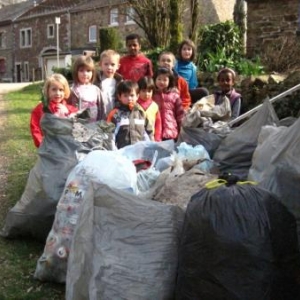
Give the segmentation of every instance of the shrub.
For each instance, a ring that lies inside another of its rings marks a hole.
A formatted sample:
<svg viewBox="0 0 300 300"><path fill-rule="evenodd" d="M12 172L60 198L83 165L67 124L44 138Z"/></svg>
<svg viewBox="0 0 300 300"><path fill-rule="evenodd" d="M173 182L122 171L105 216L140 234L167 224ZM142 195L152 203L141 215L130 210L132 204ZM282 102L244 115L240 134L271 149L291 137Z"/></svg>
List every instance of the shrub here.
<svg viewBox="0 0 300 300"><path fill-rule="evenodd" d="M253 75L260 75L265 73L265 69L263 65L262 66L261 61L259 57L256 57L252 60L241 57L239 61L235 62L234 69L240 74L248 76Z"/></svg>
<svg viewBox="0 0 300 300"><path fill-rule="evenodd" d="M120 38L119 34L116 28L110 27L106 28L101 28L99 31L100 51L100 53L105 50L110 49L112 49L119 50L121 45Z"/></svg>
<svg viewBox="0 0 300 300"><path fill-rule="evenodd" d="M233 61L238 60L243 54L243 50L244 48L243 43L242 34L238 26L234 22L230 21L227 21L216 24L203 26L200 30L198 48L199 55L198 56L198 65L200 69L205 69L205 62L209 61L213 57L217 56L218 57L229 59Z"/></svg>
<svg viewBox="0 0 300 300"><path fill-rule="evenodd" d="M60 67L61 68L53 67L52 70L53 72L61 74L66 77L66 78L69 82L72 81L72 71L71 66L69 66L64 68Z"/></svg>
<svg viewBox="0 0 300 300"><path fill-rule="evenodd" d="M300 64L300 43L298 40L289 38L283 38L276 41L271 42L265 46L264 51L262 51L261 58L262 62L266 67L269 72L290 72L295 70L299 68Z"/></svg>
<svg viewBox="0 0 300 300"><path fill-rule="evenodd" d="M207 25L201 28L201 36L198 48L199 53L198 58L198 69L205 72L217 72L222 68L226 67L233 68L238 73L244 75L259 75L264 73L264 69L258 56L252 60L245 58L244 54L243 37L239 27L231 21L228 21L212 25Z"/></svg>
<svg viewBox="0 0 300 300"><path fill-rule="evenodd" d="M152 62L154 71L157 67L158 57L160 53L165 49L158 47L157 48L146 51L144 53Z"/></svg>

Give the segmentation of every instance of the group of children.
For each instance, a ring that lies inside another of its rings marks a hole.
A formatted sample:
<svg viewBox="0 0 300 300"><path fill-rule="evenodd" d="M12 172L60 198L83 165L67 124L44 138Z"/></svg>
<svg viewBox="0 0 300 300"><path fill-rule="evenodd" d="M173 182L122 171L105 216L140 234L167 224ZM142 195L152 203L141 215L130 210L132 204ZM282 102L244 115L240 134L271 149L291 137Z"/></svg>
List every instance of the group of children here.
<svg viewBox="0 0 300 300"><path fill-rule="evenodd" d="M92 58L88 56L81 56L76 59L73 68L73 83L70 88L65 77L59 74L54 74L47 79L44 86L44 95L48 102L47 111L59 117L72 117L85 112L90 122L104 120L115 124L115 144L118 149L142 140L159 141L170 139L177 139L184 114L190 107L192 103L191 95L197 95L197 100L209 94L205 88L198 88L197 70L193 61L195 54L195 47L192 41L184 40L179 46L177 60L172 52L164 51L158 56L158 67L154 74L152 63L141 51L140 35L132 34L126 37L127 55L121 57L115 50L106 50L100 54L100 72L97 72ZM241 96L233 89L235 74L233 70L227 68L219 71L218 78L221 91L215 94L216 105L223 94L227 94L231 102L234 117L239 115L241 103ZM31 132L36 147L40 146L43 136L40 121L45 110L42 102L32 111L30 124Z"/></svg>

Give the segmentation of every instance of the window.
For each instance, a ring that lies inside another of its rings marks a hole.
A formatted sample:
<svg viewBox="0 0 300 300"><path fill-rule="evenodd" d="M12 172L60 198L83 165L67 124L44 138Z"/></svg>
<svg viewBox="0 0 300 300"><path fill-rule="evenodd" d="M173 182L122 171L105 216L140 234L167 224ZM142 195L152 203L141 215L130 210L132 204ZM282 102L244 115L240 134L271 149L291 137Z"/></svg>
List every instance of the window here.
<svg viewBox="0 0 300 300"><path fill-rule="evenodd" d="M119 24L118 19L118 8L115 8L111 10L110 13L110 25L115 26L117 26Z"/></svg>
<svg viewBox="0 0 300 300"><path fill-rule="evenodd" d="M0 58L0 73L5 73L6 71L6 62L4 58Z"/></svg>
<svg viewBox="0 0 300 300"><path fill-rule="evenodd" d="M32 35L31 28L27 29L24 29L20 30L20 46L21 48L30 47L32 46Z"/></svg>
<svg viewBox="0 0 300 300"><path fill-rule="evenodd" d="M24 62L24 81L29 81L29 64L28 62Z"/></svg>
<svg viewBox="0 0 300 300"><path fill-rule="evenodd" d="M4 36L4 32L0 32L0 48L4 48L5 46Z"/></svg>
<svg viewBox="0 0 300 300"><path fill-rule="evenodd" d="M97 26L95 25L93 25L89 27L89 42L97 42Z"/></svg>
<svg viewBox="0 0 300 300"><path fill-rule="evenodd" d="M133 17L135 13L134 9L131 7L127 7L126 10L126 24L133 24L135 23L133 19Z"/></svg>
<svg viewBox="0 0 300 300"><path fill-rule="evenodd" d="M47 26L47 37L50 38L54 38L54 29L55 29L53 24L51 24Z"/></svg>

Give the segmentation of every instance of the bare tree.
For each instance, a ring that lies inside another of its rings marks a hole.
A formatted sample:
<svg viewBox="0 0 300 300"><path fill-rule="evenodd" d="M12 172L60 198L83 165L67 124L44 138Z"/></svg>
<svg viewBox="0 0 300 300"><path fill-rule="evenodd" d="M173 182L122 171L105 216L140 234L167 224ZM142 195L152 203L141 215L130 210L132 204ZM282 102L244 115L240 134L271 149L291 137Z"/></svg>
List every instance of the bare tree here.
<svg viewBox="0 0 300 300"><path fill-rule="evenodd" d="M198 0L190 0L191 19L191 27L189 35L189 38L195 42L196 42L198 37L199 17L199 5Z"/></svg>
<svg viewBox="0 0 300 300"><path fill-rule="evenodd" d="M241 34L241 38L243 43L244 49L244 53L246 50L246 26L246 4L245 0L236 0L235 2L233 16L235 24L240 28Z"/></svg>
<svg viewBox="0 0 300 300"><path fill-rule="evenodd" d="M171 38L170 41L170 45L169 49L175 52L178 46L178 45L182 39L182 35L183 27L181 20L182 20L182 7L183 1L174 0L170 0L170 25L171 23L170 30L170 34Z"/></svg>
<svg viewBox="0 0 300 300"><path fill-rule="evenodd" d="M165 48L169 47L171 39L174 45L174 39L177 39L181 37L180 33L181 29L180 25L181 23L181 13L178 11L181 7L182 0L128 0L128 2L135 12L131 17L141 29L143 29L148 40L152 47L161 47Z"/></svg>

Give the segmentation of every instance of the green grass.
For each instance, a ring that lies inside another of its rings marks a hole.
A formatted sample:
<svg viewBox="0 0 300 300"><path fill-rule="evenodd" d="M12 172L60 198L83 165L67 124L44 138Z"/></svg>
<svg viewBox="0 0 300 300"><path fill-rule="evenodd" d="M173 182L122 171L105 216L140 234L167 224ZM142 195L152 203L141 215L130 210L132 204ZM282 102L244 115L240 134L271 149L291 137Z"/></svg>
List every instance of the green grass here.
<svg viewBox="0 0 300 300"><path fill-rule="evenodd" d="M4 125L0 130L0 154L6 158L7 171L7 184L5 188L5 199L0 205L0 223L2 227L7 212L20 198L24 190L29 172L35 163L37 158L37 152L32 140L29 129L30 111L38 104L40 97L40 85L35 84L17 92L13 92L5 95L5 114L1 113L1 118L4 118ZM64 299L64 285L59 284L43 283L34 279L33 276L37 261L43 251L44 244L33 240L23 239L7 240L0 237L0 300L4 299L11 300L48 300Z"/></svg>

